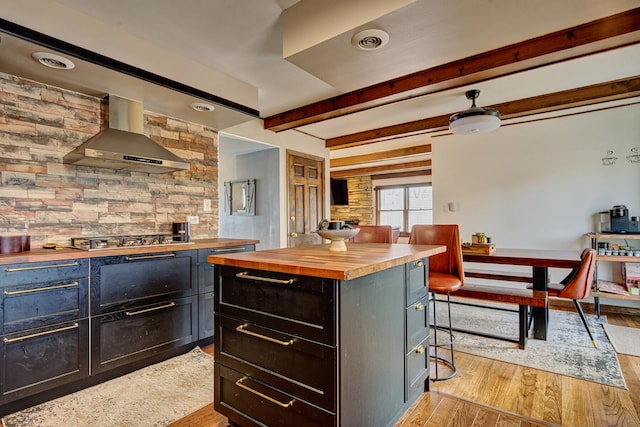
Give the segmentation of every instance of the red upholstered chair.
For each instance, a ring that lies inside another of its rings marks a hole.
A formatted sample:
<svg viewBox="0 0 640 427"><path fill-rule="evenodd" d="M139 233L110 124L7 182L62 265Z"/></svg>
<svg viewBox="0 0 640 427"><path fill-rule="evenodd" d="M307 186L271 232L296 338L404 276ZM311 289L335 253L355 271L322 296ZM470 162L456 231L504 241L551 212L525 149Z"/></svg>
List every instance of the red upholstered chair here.
<svg viewBox="0 0 640 427"><path fill-rule="evenodd" d="M389 225L362 225L362 226L355 227L361 229L355 236L348 240L349 242L358 243L392 243L392 227Z"/></svg>
<svg viewBox="0 0 640 427"><path fill-rule="evenodd" d="M564 279L559 283L552 283L548 284L548 296L553 297L565 298L572 300L581 319L588 333L594 347L598 348L594 339L581 306L578 300L584 299L588 297L593 283L596 259L596 250L589 248L583 250L581 255L582 263L579 269L573 271Z"/></svg>
<svg viewBox="0 0 640 427"><path fill-rule="evenodd" d="M434 348L435 374L433 381L438 381L452 378L457 372L454 361L453 346L453 337L451 327L451 313L450 294L460 289L464 283L464 276L462 260L462 250L459 229L458 225L413 225L408 244L447 245L447 251L429 258L429 290L432 294L434 327L434 339L432 347ZM434 293L447 294L447 300L449 323L447 327L438 326L435 305L435 298ZM438 355L438 348L443 345L438 343L437 334L438 329L446 330L450 338L445 345L449 346L450 360ZM445 376L440 376L438 370L439 363L448 366L452 372Z"/></svg>

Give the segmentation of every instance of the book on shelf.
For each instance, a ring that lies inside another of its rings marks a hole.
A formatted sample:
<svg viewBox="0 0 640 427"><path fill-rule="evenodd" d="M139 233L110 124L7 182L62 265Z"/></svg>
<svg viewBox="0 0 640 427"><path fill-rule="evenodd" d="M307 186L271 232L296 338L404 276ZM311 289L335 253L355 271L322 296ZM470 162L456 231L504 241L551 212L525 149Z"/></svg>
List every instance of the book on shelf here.
<svg viewBox="0 0 640 427"><path fill-rule="evenodd" d="M630 295L625 285L614 282L602 280L598 280L598 284L597 291L625 295Z"/></svg>

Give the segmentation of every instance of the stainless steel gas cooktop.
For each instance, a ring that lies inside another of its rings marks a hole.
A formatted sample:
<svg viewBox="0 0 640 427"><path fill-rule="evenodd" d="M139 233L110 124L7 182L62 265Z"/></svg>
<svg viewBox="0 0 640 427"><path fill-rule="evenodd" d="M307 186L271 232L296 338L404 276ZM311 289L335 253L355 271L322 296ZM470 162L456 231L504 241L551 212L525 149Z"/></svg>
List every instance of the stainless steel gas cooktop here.
<svg viewBox="0 0 640 427"><path fill-rule="evenodd" d="M93 250L110 249L125 248L147 246L157 246L175 244L189 244L194 242L186 242L181 240L183 236L175 236L171 234L152 234L150 235L138 235L116 236L88 237L81 237L71 238L71 248L86 250Z"/></svg>

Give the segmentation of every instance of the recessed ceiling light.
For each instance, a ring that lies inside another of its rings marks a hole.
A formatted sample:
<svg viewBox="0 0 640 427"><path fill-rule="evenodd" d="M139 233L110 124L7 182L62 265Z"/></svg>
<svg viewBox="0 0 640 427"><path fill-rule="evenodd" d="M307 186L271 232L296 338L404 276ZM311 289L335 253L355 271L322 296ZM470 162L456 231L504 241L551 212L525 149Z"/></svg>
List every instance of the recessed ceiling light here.
<svg viewBox="0 0 640 427"><path fill-rule="evenodd" d="M31 56L43 65L52 68L62 70L69 70L74 68L75 64L67 58L52 53L44 52L34 52Z"/></svg>
<svg viewBox="0 0 640 427"><path fill-rule="evenodd" d="M209 112L214 110L215 108L213 105L205 103L198 102L190 104L191 108L197 111L202 112Z"/></svg>
<svg viewBox="0 0 640 427"><path fill-rule="evenodd" d="M367 29L359 32L352 37L351 42L355 47L361 50L369 51L378 49L382 47L388 43L389 39L389 35L385 31L378 29Z"/></svg>

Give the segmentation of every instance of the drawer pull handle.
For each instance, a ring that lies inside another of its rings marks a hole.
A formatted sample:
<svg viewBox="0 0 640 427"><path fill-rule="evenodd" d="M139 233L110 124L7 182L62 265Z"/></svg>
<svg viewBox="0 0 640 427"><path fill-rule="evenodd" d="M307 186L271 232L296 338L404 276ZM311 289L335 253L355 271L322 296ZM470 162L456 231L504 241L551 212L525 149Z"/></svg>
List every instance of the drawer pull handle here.
<svg viewBox="0 0 640 427"><path fill-rule="evenodd" d="M10 296L11 295L17 295L38 292L52 290L78 286L78 282L73 282L73 283L39 288L15 291L4 291L4 295Z"/></svg>
<svg viewBox="0 0 640 427"><path fill-rule="evenodd" d="M283 341L272 338L246 329L248 326L246 323L237 327L236 331L249 335L274 343L284 346L289 346L294 344L295 340L296 339L292 339L288 341Z"/></svg>
<svg viewBox="0 0 640 427"><path fill-rule="evenodd" d="M415 310L419 311L423 311L425 307L424 304L420 303L417 303L415 306Z"/></svg>
<svg viewBox="0 0 640 427"><path fill-rule="evenodd" d="M424 264L422 260L419 260L415 262L415 265L418 267L422 267Z"/></svg>
<svg viewBox="0 0 640 427"><path fill-rule="evenodd" d="M72 267L80 265L77 261L72 263L60 264L50 265L36 266L16 268L5 268L4 271L7 272L15 272L35 270L44 269L55 268Z"/></svg>
<svg viewBox="0 0 640 427"><path fill-rule="evenodd" d="M250 275L246 272L236 273L236 278L241 278L253 280L257 280L271 283L284 284L291 284L293 283L295 279L290 279L286 280L280 279L276 279L267 277L263 277Z"/></svg>
<svg viewBox="0 0 640 427"><path fill-rule="evenodd" d="M74 323L74 324L69 326L60 328L53 330L38 333L12 338L4 338L3 341L5 343L11 343L47 335L56 333L68 330L75 329L79 327L78 323Z"/></svg>
<svg viewBox="0 0 640 427"><path fill-rule="evenodd" d="M126 262L127 261L132 261L150 259L165 258L169 258L177 256L173 253L171 254L151 255L148 256L130 257L129 256L125 257Z"/></svg>
<svg viewBox="0 0 640 427"><path fill-rule="evenodd" d="M222 252L226 253L231 252L235 252L244 251L245 249L246 248L239 247L237 248L233 248L219 249L215 249L210 252L215 252L219 253Z"/></svg>
<svg viewBox="0 0 640 427"><path fill-rule="evenodd" d="M170 303L160 306L145 309L134 311L127 311L124 313L128 316L133 316L145 313L163 309L175 306L175 302L170 302Z"/></svg>
<svg viewBox="0 0 640 427"><path fill-rule="evenodd" d="M235 382L237 386L256 395L265 399L281 407L286 408L292 406L296 399L293 399L286 403L283 403L275 399L264 394L249 387L242 382L248 378L244 377Z"/></svg>
<svg viewBox="0 0 640 427"><path fill-rule="evenodd" d="M421 345L418 345L415 351L418 354L423 354L425 352L425 348Z"/></svg>

